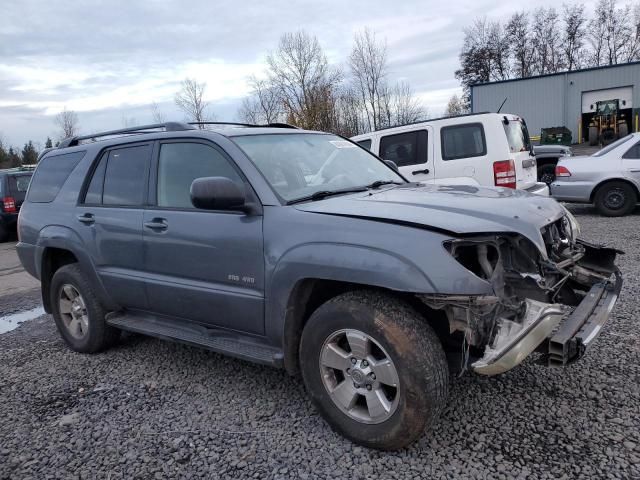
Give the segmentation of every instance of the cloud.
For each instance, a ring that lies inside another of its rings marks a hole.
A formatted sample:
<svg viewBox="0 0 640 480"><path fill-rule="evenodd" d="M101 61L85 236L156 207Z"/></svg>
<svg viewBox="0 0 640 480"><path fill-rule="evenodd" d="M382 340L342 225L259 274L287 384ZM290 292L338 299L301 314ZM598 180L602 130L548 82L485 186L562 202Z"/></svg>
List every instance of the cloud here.
<svg viewBox="0 0 640 480"><path fill-rule="evenodd" d="M13 144L21 144L30 139L42 139L56 132L52 117L64 108L77 110L84 131L118 128L124 116L143 123L152 120L148 104L158 101L169 118L182 118L172 102L182 78L192 77L207 83L207 97L219 119L234 120L242 97L248 93L247 76L263 72L265 55L276 46L281 33L303 28L317 36L331 62L344 68L354 33L367 26L375 30L379 38L387 41L391 81L407 80L435 115L443 110L450 93L460 91L454 75L463 34L461 28L488 11L499 18L523 7L519 4L502 0L459 0L452 2L409 0L392 2L388 0L300 2L273 0L254 2L192 0L188 2L111 0L62 1L40 0L23 0L3 4L0 20L0 133ZM549 4L549 0L531 0L526 8Z"/></svg>

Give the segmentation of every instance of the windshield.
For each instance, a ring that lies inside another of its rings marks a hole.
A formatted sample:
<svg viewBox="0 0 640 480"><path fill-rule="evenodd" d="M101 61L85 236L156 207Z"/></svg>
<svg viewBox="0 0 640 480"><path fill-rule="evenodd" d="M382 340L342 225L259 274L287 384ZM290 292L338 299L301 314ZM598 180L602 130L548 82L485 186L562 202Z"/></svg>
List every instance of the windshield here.
<svg viewBox="0 0 640 480"><path fill-rule="evenodd" d="M530 144L528 131L526 126L522 121L516 120L511 120L505 124L503 123L511 154L512 153L530 151Z"/></svg>
<svg viewBox="0 0 640 480"><path fill-rule="evenodd" d="M610 144L604 148L597 152L592 155L594 157L599 157L604 155L613 150L622 144L626 142L632 138L631 134L628 135Z"/></svg>
<svg viewBox="0 0 640 480"><path fill-rule="evenodd" d="M348 191L352 189L361 189L376 182L390 182L405 183L404 179L376 157L354 144L337 136L328 134L302 134L279 134L239 136L232 138L246 153L280 197L287 202L311 196L320 192Z"/></svg>

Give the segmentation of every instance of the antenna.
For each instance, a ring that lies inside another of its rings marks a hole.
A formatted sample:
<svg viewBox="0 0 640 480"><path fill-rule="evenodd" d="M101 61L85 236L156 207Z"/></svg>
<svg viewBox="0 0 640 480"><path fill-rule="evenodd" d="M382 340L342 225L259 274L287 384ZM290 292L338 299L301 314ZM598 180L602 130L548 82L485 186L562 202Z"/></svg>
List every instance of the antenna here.
<svg viewBox="0 0 640 480"><path fill-rule="evenodd" d="M496 113L500 113L500 112L502 108L506 102L508 98L509 97L505 97L504 101L502 103L498 109Z"/></svg>

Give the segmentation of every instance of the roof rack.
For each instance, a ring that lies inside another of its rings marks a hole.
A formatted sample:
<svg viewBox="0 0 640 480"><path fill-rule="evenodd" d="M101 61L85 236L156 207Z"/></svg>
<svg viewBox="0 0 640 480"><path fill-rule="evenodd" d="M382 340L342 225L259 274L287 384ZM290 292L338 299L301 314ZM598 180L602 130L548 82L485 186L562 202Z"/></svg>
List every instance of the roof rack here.
<svg viewBox="0 0 640 480"><path fill-rule="evenodd" d="M299 129L299 127L290 124L277 122L270 123L261 125L255 124L242 123L234 122L221 122L207 121L205 122L188 122L189 125L218 125L222 126L226 125L233 126L237 126L253 128L266 128L264 127L273 128L280 128Z"/></svg>
<svg viewBox="0 0 640 480"><path fill-rule="evenodd" d="M90 140L97 141L98 138L120 135L135 134L154 133L150 130L164 129L165 132L175 131L179 131L194 130L194 128L188 124L177 122L167 122L165 123L153 124L101 132L88 135L70 137L61 141L58 148L64 148L79 145L82 140Z"/></svg>

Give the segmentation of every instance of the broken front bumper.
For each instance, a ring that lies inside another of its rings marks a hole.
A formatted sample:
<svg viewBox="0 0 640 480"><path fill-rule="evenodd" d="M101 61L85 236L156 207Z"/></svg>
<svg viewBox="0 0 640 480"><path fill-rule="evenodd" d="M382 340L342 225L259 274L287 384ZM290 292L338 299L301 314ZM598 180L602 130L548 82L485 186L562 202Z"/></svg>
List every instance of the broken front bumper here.
<svg viewBox="0 0 640 480"><path fill-rule="evenodd" d="M558 304L548 304L526 299L526 310L523 321L519 323L503 320L492 345L487 347L483 357L471 365L476 373L487 375L496 375L507 371L521 363L526 357L540 346L546 346L549 366L563 366L582 357L588 347L598 335L606 322L618 298L622 285L621 273L615 271L615 281L602 282L593 286L582 301L570 314L566 315L566 307Z"/></svg>

